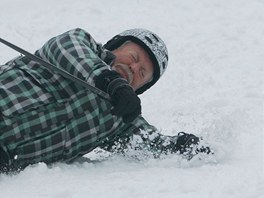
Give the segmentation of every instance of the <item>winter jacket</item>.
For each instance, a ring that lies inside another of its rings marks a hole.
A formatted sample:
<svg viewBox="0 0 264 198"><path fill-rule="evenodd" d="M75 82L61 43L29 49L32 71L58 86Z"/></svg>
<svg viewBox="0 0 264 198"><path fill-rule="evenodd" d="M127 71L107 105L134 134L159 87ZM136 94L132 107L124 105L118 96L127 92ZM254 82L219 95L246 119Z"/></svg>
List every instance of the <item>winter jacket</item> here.
<svg viewBox="0 0 264 198"><path fill-rule="evenodd" d="M135 135L141 137L141 141L137 147L147 148L156 154L169 152L173 152L176 144L177 137L164 136L158 133L156 128L147 123L141 115L131 123L125 124L120 117L111 114L112 105L108 100L93 92L49 70L24 56L20 56L8 62L7 64L0 66L0 145L4 151L8 153L9 159L8 164L17 167L24 167L28 165L40 162L51 163L60 161L63 162L70 162L79 157L91 151L99 146L110 151L117 150L124 149ZM85 81L91 85L94 85L94 80L102 71L111 69L110 65L114 58L113 54L105 49L99 44L85 31L81 29L74 29L51 39L40 49L35 52L36 55L60 68ZM116 150L117 144L121 145Z"/></svg>

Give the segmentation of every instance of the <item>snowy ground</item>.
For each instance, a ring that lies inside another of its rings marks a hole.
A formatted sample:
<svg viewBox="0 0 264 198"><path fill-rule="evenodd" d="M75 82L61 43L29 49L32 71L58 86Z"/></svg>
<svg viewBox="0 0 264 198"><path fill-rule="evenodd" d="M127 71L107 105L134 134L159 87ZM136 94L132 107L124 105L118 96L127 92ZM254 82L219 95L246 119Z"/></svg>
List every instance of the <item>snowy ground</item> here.
<svg viewBox="0 0 264 198"><path fill-rule="evenodd" d="M171 0L164 1L156 0L111 0L74 0L42 0L0 0L0 36L32 52L51 37L75 27L81 27L89 31L96 40L104 43L115 34L125 29L137 27L148 28L158 33L168 45L170 60L168 70L156 86L141 97L143 105L144 117L165 134L175 134L180 131L190 132L203 137L212 145L216 153L213 159L187 162L174 155L162 160L132 161L124 157L114 156L103 162L68 165L57 164L50 168L43 164L28 168L18 175L10 176L0 175L0 198L35 198L44 197L59 198L106 197L121 198L126 197L163 198L264 198L264 149L263 145L264 121L263 101L264 97L263 73L264 65L264 0ZM0 64L19 54L0 44ZM87 157L104 158L93 153Z"/></svg>

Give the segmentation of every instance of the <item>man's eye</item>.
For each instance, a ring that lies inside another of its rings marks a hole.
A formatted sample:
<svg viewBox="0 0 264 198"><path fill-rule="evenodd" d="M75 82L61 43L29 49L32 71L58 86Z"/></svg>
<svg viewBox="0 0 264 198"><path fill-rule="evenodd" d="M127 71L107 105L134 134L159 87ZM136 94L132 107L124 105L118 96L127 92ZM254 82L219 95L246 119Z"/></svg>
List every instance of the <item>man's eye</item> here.
<svg viewBox="0 0 264 198"><path fill-rule="evenodd" d="M145 76L145 74L143 70L141 70L141 75L143 79Z"/></svg>
<svg viewBox="0 0 264 198"><path fill-rule="evenodd" d="M136 54L132 53L131 55L134 61L137 62L138 62L138 59Z"/></svg>

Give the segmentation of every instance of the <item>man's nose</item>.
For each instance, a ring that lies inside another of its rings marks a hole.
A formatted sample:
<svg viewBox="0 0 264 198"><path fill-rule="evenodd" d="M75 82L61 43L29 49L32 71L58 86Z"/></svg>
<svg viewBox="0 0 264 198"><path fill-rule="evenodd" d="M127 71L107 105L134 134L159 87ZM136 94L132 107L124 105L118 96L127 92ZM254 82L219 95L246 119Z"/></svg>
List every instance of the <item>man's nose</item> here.
<svg viewBox="0 0 264 198"><path fill-rule="evenodd" d="M139 63L131 63L129 66L129 67L133 74L136 73L138 72L136 71L138 71L140 66Z"/></svg>

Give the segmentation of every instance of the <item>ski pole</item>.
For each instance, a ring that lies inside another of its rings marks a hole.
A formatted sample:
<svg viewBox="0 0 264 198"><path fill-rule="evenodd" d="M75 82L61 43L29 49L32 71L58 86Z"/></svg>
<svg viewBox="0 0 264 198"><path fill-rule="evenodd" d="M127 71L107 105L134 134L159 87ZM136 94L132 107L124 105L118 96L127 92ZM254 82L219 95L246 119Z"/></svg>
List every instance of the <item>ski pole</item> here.
<svg viewBox="0 0 264 198"><path fill-rule="evenodd" d="M24 55L30 59L40 64L40 65L49 69L76 83L80 85L98 95L105 99L110 100L110 98L108 94L95 87L80 79L66 71L65 71L46 61L33 54L1 38L0 37L0 42L11 48L20 53Z"/></svg>

